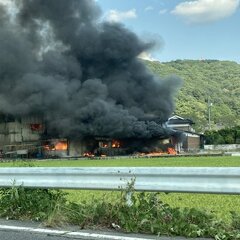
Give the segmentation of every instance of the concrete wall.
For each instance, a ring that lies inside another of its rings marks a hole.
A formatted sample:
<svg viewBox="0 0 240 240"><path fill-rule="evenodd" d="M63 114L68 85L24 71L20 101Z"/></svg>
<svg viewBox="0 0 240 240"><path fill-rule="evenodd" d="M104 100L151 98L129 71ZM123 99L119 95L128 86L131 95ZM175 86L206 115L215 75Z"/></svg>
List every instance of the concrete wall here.
<svg viewBox="0 0 240 240"><path fill-rule="evenodd" d="M200 137L198 136L188 136L188 140L187 138L188 144L188 150L199 150L200 148Z"/></svg>
<svg viewBox="0 0 240 240"><path fill-rule="evenodd" d="M201 140L199 135L192 133L184 133L185 136L182 142L181 143L181 151L187 151L185 152L192 151L198 151L200 149L201 145Z"/></svg>
<svg viewBox="0 0 240 240"><path fill-rule="evenodd" d="M240 144L226 144L222 145L204 145L204 149L207 150L224 150L226 151L231 150L235 150L240 149Z"/></svg>
<svg viewBox="0 0 240 240"><path fill-rule="evenodd" d="M20 121L16 120L12 122L4 122L0 123L0 147L5 145L9 145L20 144L20 143L37 141L40 139L42 132L43 134L44 129L42 128L39 130L35 130L31 129L31 124L41 124L42 127L42 120L38 118L34 117L25 117L20 120Z"/></svg>

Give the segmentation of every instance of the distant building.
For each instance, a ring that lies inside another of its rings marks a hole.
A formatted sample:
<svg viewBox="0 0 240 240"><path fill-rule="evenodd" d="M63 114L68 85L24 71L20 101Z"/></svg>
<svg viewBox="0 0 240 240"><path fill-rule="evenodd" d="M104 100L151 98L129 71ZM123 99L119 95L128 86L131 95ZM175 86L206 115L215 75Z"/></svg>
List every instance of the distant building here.
<svg viewBox="0 0 240 240"><path fill-rule="evenodd" d="M203 140L204 142L203 136L202 134L196 133L193 127L194 123L195 124L192 120L183 118L177 115L174 115L168 119L167 126L182 133L182 139L175 144L175 149L179 152L183 152L181 151L187 152L192 151L196 151L200 150L203 146Z"/></svg>

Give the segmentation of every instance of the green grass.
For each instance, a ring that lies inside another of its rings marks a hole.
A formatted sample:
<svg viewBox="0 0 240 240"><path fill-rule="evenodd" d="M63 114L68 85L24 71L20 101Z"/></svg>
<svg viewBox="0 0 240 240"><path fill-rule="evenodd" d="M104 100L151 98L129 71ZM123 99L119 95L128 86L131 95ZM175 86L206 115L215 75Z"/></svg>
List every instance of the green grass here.
<svg viewBox="0 0 240 240"><path fill-rule="evenodd" d="M224 157L186 157L164 158L146 158L132 159L124 158L120 159L94 160L69 160L39 161L31 161L30 164L34 166L43 167L145 167L186 167L240 167L240 157L234 157L226 156ZM218 217L228 221L230 217L230 211L235 211L240 213L240 196L236 195L199 194L175 193L166 194L162 193L161 195L161 199L173 207L194 207L199 209L203 209L207 211L214 212ZM86 201L94 196L101 198L104 194L110 202L114 195L120 194L116 192L90 191L68 190L69 196L69 200L77 202ZM19 164L16 160L14 163L0 163L0 167L19 166ZM22 165L28 164L27 162Z"/></svg>
<svg viewBox="0 0 240 240"><path fill-rule="evenodd" d="M240 213L240 195L229 195L207 194L180 193L170 193L166 194L164 193L160 193L160 197L163 202L168 203L172 207L177 207L184 208L184 207L201 209L208 212L213 213L220 219L220 218L228 222L230 218L230 211L234 211ZM111 191L107 192L99 191L77 190L66 190L69 194L68 197L70 201L79 203L82 201L88 201L88 199L92 199L94 197L101 199L105 196L105 199L109 199L110 202L117 194L121 194L118 192L113 192Z"/></svg>
<svg viewBox="0 0 240 240"><path fill-rule="evenodd" d="M184 157L162 158L123 158L115 159L95 160L91 159L87 160L44 160L34 161L36 160L29 161L33 166L42 167L156 167L160 166L167 167L240 167L240 157L223 156L225 157ZM19 161L16 160L15 162L1 162L0 167L19 166Z"/></svg>

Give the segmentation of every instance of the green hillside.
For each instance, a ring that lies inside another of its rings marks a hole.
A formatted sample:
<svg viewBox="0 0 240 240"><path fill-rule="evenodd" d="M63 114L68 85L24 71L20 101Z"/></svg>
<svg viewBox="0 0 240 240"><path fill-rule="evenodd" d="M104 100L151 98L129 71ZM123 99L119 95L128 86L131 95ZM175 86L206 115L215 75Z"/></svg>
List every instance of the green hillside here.
<svg viewBox="0 0 240 240"><path fill-rule="evenodd" d="M211 60L179 60L165 63L146 61L147 66L155 73L162 77L169 75L177 75L183 79L183 85L178 94L176 101L176 109L175 114L192 119L196 124L195 128L199 131L203 131L208 128L208 99L212 103L210 116L212 129L218 129L224 127L230 127L240 125L240 65L235 62Z"/></svg>

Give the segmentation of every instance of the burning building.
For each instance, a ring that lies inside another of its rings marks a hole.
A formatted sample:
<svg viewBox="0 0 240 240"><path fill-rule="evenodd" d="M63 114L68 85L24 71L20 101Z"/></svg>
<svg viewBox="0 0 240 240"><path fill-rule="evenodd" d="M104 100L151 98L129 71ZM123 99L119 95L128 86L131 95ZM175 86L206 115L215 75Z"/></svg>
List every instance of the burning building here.
<svg viewBox="0 0 240 240"><path fill-rule="evenodd" d="M123 137L119 138L92 136L88 136L80 138L64 138L49 136L47 132L47 127L42 119L34 117L26 117L17 119L12 117L2 116L0 123L0 150L4 157L27 157L50 158L54 157L81 156L89 157L98 156L110 156L132 154L147 154L151 155L156 154L158 155L164 153L175 154L173 147L178 139L180 139L177 132L172 131L163 133L157 136L145 137Z"/></svg>
<svg viewBox="0 0 240 240"><path fill-rule="evenodd" d="M0 128L0 142L2 151L9 152L20 151L23 155L26 148L28 153L34 150L37 155L45 150L50 154L58 152L70 155L80 155L86 152L101 154L106 154L106 149L111 149L110 153L133 152L137 149L145 149L156 148L158 141L168 138L177 133L166 127L165 123L173 111L174 107L173 97L181 82L178 77L172 76L164 79L152 74L137 56L152 47L155 43L142 41L133 33L120 24L100 21L101 12L95 0L25 0L13 1L9 0L9 5L0 5L0 39L1 43L0 66L0 111L1 115Z"/></svg>

